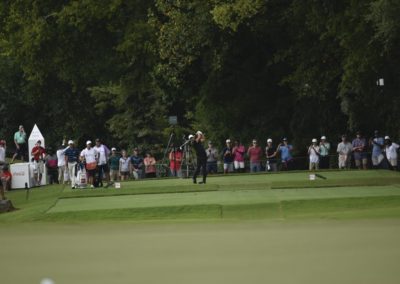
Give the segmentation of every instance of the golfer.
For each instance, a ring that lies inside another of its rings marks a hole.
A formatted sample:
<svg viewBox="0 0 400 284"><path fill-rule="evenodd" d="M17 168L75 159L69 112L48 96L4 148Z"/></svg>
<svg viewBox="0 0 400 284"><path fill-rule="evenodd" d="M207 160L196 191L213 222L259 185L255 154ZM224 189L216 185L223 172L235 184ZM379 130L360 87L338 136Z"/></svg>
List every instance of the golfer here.
<svg viewBox="0 0 400 284"><path fill-rule="evenodd" d="M193 183L197 184L197 176L200 172L200 169L202 169L203 181L198 183L200 184L204 184L206 183L207 171L206 167L207 161L207 155L203 145L204 140L205 142L205 137L203 133L201 131L197 131L196 135L195 135L193 143L193 147L195 150L197 158L197 162L196 169L193 176Z"/></svg>

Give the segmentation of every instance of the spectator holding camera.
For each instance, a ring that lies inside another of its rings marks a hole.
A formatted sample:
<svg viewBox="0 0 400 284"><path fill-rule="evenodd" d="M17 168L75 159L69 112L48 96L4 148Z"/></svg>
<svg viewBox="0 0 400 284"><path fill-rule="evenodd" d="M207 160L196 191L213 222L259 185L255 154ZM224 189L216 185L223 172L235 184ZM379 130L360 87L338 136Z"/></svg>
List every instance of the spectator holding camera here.
<svg viewBox="0 0 400 284"><path fill-rule="evenodd" d="M329 167L329 153L331 146L329 142L327 141L326 140L326 136L322 136L321 139L320 144L319 142L320 156L319 167L322 169L328 169Z"/></svg>
<svg viewBox="0 0 400 284"><path fill-rule="evenodd" d="M212 141L209 141L208 143L208 147L206 151L207 157L207 173L210 174L214 173L215 175L218 171L217 165L218 159L218 151L213 145Z"/></svg>
<svg viewBox="0 0 400 284"><path fill-rule="evenodd" d="M318 170L319 168L320 149L320 148L317 143L318 143L316 138L312 139L312 143L309 147L308 149L309 161L309 169L310 171L314 170Z"/></svg>
<svg viewBox="0 0 400 284"><path fill-rule="evenodd" d="M348 169L350 168L351 156L352 149L352 145L351 143L347 141L347 137L346 135L342 135L342 142L338 144L337 149L338 157L338 161L339 169Z"/></svg>
<svg viewBox="0 0 400 284"><path fill-rule="evenodd" d="M292 155L293 147L292 145L288 143L288 139L287 138L283 138L281 143L278 146L277 152L280 152L282 163L282 165L284 170L293 170L294 168L294 160Z"/></svg>
<svg viewBox="0 0 400 284"><path fill-rule="evenodd" d="M33 157L33 159L37 166L37 172L38 173L34 174L34 179L36 183L36 185L40 186L41 184L42 176L44 172L44 163L46 152L45 153L45 148L41 146L41 140L38 140L31 152L31 154Z"/></svg>
<svg viewBox="0 0 400 284"><path fill-rule="evenodd" d="M231 141L232 140L228 139L226 141L226 146L223 150L223 155L224 169L224 173L227 174L229 172L233 172L233 149L231 145Z"/></svg>
<svg viewBox="0 0 400 284"><path fill-rule="evenodd" d="M367 169L367 159L366 146L367 146L365 137L363 138L360 131L358 131L357 130L356 137L352 142L352 149L354 157L356 167L359 169L364 168L362 169Z"/></svg>
<svg viewBox="0 0 400 284"><path fill-rule="evenodd" d="M246 150L244 146L241 142L236 140L234 143L234 147L233 147L232 151L234 158L234 167L236 172L243 172L245 171L245 167L244 156L246 152Z"/></svg>
<svg viewBox="0 0 400 284"><path fill-rule="evenodd" d="M379 131L375 129L374 134L374 138L371 138L369 142L370 146L372 146L372 154L371 156L372 164L374 168L378 168L381 163L384 159L383 151L385 142L384 138L379 135Z"/></svg>
<svg viewBox="0 0 400 284"><path fill-rule="evenodd" d="M273 146L273 142L271 138L268 138L267 141L267 145L265 149L266 159L267 159L266 164L266 171L270 171L275 172L277 171L277 158L276 160L277 153L277 149Z"/></svg>

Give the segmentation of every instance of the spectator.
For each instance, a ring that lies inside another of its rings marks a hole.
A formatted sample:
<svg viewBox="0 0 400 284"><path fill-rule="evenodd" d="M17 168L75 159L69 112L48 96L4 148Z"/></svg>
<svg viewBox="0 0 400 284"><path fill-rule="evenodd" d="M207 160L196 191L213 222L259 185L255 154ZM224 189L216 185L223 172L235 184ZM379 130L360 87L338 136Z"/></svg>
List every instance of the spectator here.
<svg viewBox="0 0 400 284"><path fill-rule="evenodd" d="M385 150L387 159L392 170L396 170L397 168L397 157L398 159L397 151L399 147L399 145L391 141L390 137L389 136L385 136Z"/></svg>
<svg viewBox="0 0 400 284"><path fill-rule="evenodd" d="M103 144L102 144L101 140L97 138L95 141L96 145L95 144L94 148L99 154L98 162L99 180L99 185L103 187L103 181L102 183L103 177L103 173L105 176L105 178L108 185L109 185L110 179L110 169L108 163L110 152L109 148Z"/></svg>
<svg viewBox="0 0 400 284"><path fill-rule="evenodd" d="M236 144L235 145L232 150L234 158L234 165L235 171L240 172L244 172L245 170L244 156L246 151L244 145L243 147L242 143L236 140L234 144Z"/></svg>
<svg viewBox="0 0 400 284"><path fill-rule="evenodd" d="M77 165L79 157L80 154L78 149L75 147L73 139L68 141L68 147L64 150L66 169L64 170L68 171L69 176L71 183L71 189L75 189L77 182L76 184L76 179Z"/></svg>
<svg viewBox="0 0 400 284"><path fill-rule="evenodd" d="M12 175L9 169L8 165L5 165L1 168L0 166L0 174L1 184L4 192L10 191L11 189L12 179ZM5 200L4 195L4 193L2 194L3 200Z"/></svg>
<svg viewBox="0 0 400 284"><path fill-rule="evenodd" d="M16 147L16 151L12 158L11 163L13 163L16 157L19 156L20 156L22 161L24 161L27 153L27 145L26 147L27 141L27 136L25 132L24 128L21 124L19 127L19 131L17 131L14 135L14 142Z"/></svg>
<svg viewBox="0 0 400 284"><path fill-rule="evenodd" d="M342 135L342 142L339 143L337 147L339 169L349 169L350 167L351 157L350 155L352 151L352 145L351 143L347 141L347 137L346 135Z"/></svg>
<svg viewBox="0 0 400 284"><path fill-rule="evenodd" d="M374 168L378 168L382 161L384 160L383 149L385 145L385 143L384 138L379 135L379 131L377 130L374 131L374 136L373 140L372 137L369 142L372 147L372 157L371 155L372 164Z"/></svg>
<svg viewBox="0 0 400 284"><path fill-rule="evenodd" d="M64 144L60 146L56 152L57 158L58 176L58 183L61 184L65 183L66 182L64 179L64 174L66 170L65 151L65 146Z"/></svg>
<svg viewBox="0 0 400 284"><path fill-rule="evenodd" d="M144 160L145 170L145 177L148 178L155 178L156 176L156 161L155 159L149 151L147 154L146 152L146 156Z"/></svg>
<svg viewBox="0 0 400 284"><path fill-rule="evenodd" d="M182 161L183 154L180 148L175 148L173 144L171 145L172 149L170 153L169 152L170 167L171 175L177 177L182 177L182 171L181 169Z"/></svg>
<svg viewBox="0 0 400 284"><path fill-rule="evenodd" d="M119 160L119 173L121 180L122 181L127 180L129 176L130 164L130 160L127 155L127 153L124 149L120 152L122 153L122 157Z"/></svg>
<svg viewBox="0 0 400 284"><path fill-rule="evenodd" d="M99 153L92 147L92 143L89 139L86 143L86 148L81 151L80 155L81 161L83 161L85 164L86 169L88 178L88 183L92 189L93 187L94 189L94 177L96 173L99 156Z"/></svg>
<svg viewBox="0 0 400 284"><path fill-rule="evenodd" d="M287 138L283 138L281 143L278 146L277 152L280 152L282 163L283 169L286 170L293 170L294 168L294 162L292 154L293 148L294 147L290 144L288 142Z"/></svg>
<svg viewBox="0 0 400 284"><path fill-rule="evenodd" d="M359 169L367 169L367 159L366 146L367 146L365 137L363 138L360 131L358 131L356 135L356 137L352 142L352 146L355 163L356 167Z"/></svg>
<svg viewBox="0 0 400 284"><path fill-rule="evenodd" d="M44 148L41 145L41 140L38 140L34 147L32 149L31 154L33 157L34 161L37 165L37 172L35 176L34 174L34 179L37 186L40 186L41 184L42 176L44 172L44 161L46 153Z"/></svg>
<svg viewBox="0 0 400 284"><path fill-rule="evenodd" d="M277 171L277 161L276 157L277 153L277 149L272 144L273 142L271 138L267 139L267 145L265 149L266 159L266 171L270 171L275 172Z"/></svg>
<svg viewBox="0 0 400 284"><path fill-rule="evenodd" d="M111 155L109 159L110 176L110 180L112 183L116 181L118 181L119 177L120 169L120 156L117 154L116 149L114 146L111 150ZM129 171L129 166L128 168L128 173Z"/></svg>
<svg viewBox="0 0 400 284"><path fill-rule="evenodd" d="M313 138L315 139L312 139L312 143L309 147L308 149L309 161L309 169L310 171L319 169L319 164L320 148L318 145L317 139Z"/></svg>
<svg viewBox="0 0 400 284"><path fill-rule="evenodd" d="M198 183L201 184L206 184L207 172L206 167L207 157L206 152L203 145L205 138L204 134L200 131L197 131L196 135L194 137L190 137L190 134L188 139L192 140L194 151L195 149L197 159L196 170L195 168L194 174L192 179L195 184L197 183L197 176L200 172L200 170L202 171L203 179L203 181Z"/></svg>
<svg viewBox="0 0 400 284"><path fill-rule="evenodd" d="M130 165L131 171L133 175L136 180L143 178L143 159L140 155L139 157L139 151L136 147L133 151L133 155L130 158Z"/></svg>
<svg viewBox="0 0 400 284"><path fill-rule="evenodd" d="M207 173L212 174L212 173L216 174L218 171L217 163L218 161L218 151L213 145L212 141L209 141L208 143L208 147L206 151L207 157Z"/></svg>
<svg viewBox="0 0 400 284"><path fill-rule="evenodd" d="M56 153L53 152L52 148L49 147L47 150L47 155L45 159L46 162L47 174L49 178L49 182L50 184L59 183L58 176L58 162Z"/></svg>
<svg viewBox="0 0 400 284"><path fill-rule="evenodd" d="M226 141L226 146L223 150L223 155L224 169L224 173L227 174L229 172L233 172L233 150L231 145L231 141L232 140L228 139Z"/></svg>
<svg viewBox="0 0 400 284"><path fill-rule="evenodd" d="M329 163L330 159L329 156L329 152L331 147L330 143L326 141L326 136L322 136L321 139L320 144L319 142L320 156L319 167L322 169L328 169L329 167Z"/></svg>
<svg viewBox="0 0 400 284"><path fill-rule="evenodd" d="M0 140L0 167L6 163L5 157L6 159L6 144L5 140Z"/></svg>
<svg viewBox="0 0 400 284"><path fill-rule="evenodd" d="M261 147L258 146L257 141L256 139L253 139L252 144L253 145L249 146L247 153L249 157L250 161L250 172L257 172L261 171L261 164L260 162L262 154L262 150Z"/></svg>

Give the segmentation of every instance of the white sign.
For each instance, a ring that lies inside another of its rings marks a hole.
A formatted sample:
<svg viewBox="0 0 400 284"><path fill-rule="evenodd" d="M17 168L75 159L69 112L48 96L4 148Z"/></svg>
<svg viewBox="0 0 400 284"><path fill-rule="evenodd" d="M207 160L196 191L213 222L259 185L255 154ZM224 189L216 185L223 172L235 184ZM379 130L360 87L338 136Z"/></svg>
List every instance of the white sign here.
<svg viewBox="0 0 400 284"><path fill-rule="evenodd" d="M32 178L31 174L30 165L29 163L18 163L14 164L10 164L10 171L12 175L12 189L25 188L25 187L30 188L32 185Z"/></svg>

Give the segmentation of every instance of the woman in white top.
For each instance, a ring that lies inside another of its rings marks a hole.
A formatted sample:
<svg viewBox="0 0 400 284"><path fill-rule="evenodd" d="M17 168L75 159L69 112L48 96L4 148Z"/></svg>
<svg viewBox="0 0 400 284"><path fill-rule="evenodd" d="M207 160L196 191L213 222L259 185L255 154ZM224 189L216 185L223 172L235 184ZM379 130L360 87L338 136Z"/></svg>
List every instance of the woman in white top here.
<svg viewBox="0 0 400 284"><path fill-rule="evenodd" d="M319 164L320 148L317 144L317 139L313 138L315 139L312 139L312 145L310 145L308 149L309 159L309 170L318 170L319 168Z"/></svg>
<svg viewBox="0 0 400 284"><path fill-rule="evenodd" d="M385 150L387 159L393 170L396 170L397 166L397 162L398 156L397 151L399 147L399 145L391 141L389 136L386 136L385 139Z"/></svg>
<svg viewBox="0 0 400 284"><path fill-rule="evenodd" d="M64 146L66 145L61 145L57 151L56 153L57 157L58 174L58 178L59 184L62 184L67 181L64 180L64 173L66 169L65 157L65 153L64 152L66 147Z"/></svg>
<svg viewBox="0 0 400 284"><path fill-rule="evenodd" d="M97 169L97 165L99 153L93 148L92 147L92 143L90 140L86 142L87 147L83 150L82 151L80 155L81 159L81 161L85 161L87 173L88 175L88 184L90 184L90 187L93 188L93 179Z"/></svg>

